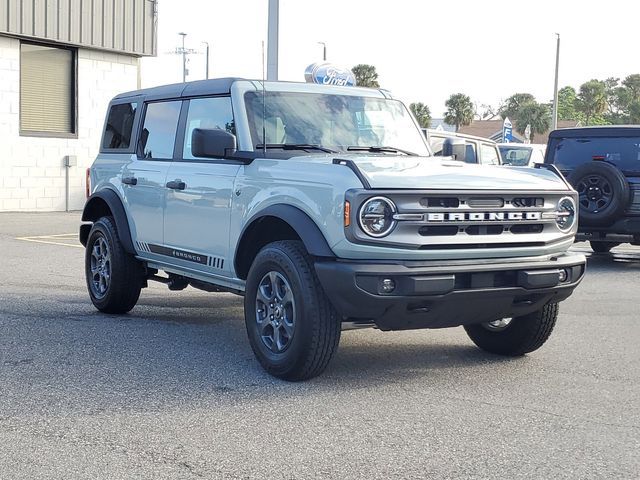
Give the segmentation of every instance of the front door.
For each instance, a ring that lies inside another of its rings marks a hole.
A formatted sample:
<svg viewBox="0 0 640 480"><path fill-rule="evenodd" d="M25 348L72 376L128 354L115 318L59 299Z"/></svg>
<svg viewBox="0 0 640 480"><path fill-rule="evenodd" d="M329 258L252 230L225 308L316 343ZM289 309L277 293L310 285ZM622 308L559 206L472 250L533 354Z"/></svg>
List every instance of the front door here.
<svg viewBox="0 0 640 480"><path fill-rule="evenodd" d="M180 139L182 146L182 153L178 154L167 175L166 202L164 220L164 241L167 253L173 257L173 262L185 268L216 275L229 276L233 270L232 259L229 250L229 228L232 196L235 178L242 164L226 159L197 158L193 155L191 149L191 134L195 128L211 129L218 128L235 134L230 97L208 97L188 100L184 132Z"/></svg>

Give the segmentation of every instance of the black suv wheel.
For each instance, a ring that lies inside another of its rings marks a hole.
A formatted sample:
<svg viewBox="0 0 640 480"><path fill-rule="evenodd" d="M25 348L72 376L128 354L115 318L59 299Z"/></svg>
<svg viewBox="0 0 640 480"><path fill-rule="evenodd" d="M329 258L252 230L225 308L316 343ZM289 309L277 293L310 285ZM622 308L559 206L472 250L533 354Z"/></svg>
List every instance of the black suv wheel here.
<svg viewBox="0 0 640 480"><path fill-rule="evenodd" d="M525 316L497 320L492 322L487 322L482 324L468 325L464 327L471 340L480 348L491 353L508 356L520 356L538 349L545 343L554 328L558 314L558 303L549 303L539 310Z"/></svg>
<svg viewBox="0 0 640 480"><path fill-rule="evenodd" d="M608 253L613 248L621 244L617 242L595 241L590 241L590 245L592 249L595 253Z"/></svg>
<svg viewBox="0 0 640 480"><path fill-rule="evenodd" d="M611 224L623 214L629 202L629 186L622 172L611 164L601 161L594 161L578 166L567 178L579 194L579 221L582 226L606 226Z"/></svg>
<svg viewBox="0 0 640 480"><path fill-rule="evenodd" d="M114 219L110 217L102 217L93 224L87 240L85 256L85 271L86 281L91 300L95 307L102 312L118 314L125 313L131 310L136 304L140 294L143 282L143 269L139 261L125 251L119 239Z"/></svg>
<svg viewBox="0 0 640 480"><path fill-rule="evenodd" d="M245 295L245 322L250 344L257 358L265 370L276 377L291 381L305 380L318 375L325 369L337 348L340 336L341 322L319 283L311 257L300 241L278 241L267 245L257 255L248 274Z"/></svg>

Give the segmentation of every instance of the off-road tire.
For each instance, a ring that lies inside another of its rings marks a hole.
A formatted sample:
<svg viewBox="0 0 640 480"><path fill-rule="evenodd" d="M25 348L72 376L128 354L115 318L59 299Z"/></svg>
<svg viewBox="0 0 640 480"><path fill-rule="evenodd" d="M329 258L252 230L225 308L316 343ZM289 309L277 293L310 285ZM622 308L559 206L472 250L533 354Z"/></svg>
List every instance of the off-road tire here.
<svg viewBox="0 0 640 480"><path fill-rule="evenodd" d="M137 304L143 283L143 269L141 263L132 255L126 252L119 238L115 222L113 217L102 217L93 224L87 240L85 255L85 274L88 291L92 302L97 309L105 313L116 314L122 314L130 311ZM97 295L92 286L93 278L91 267L92 250L98 239L103 239L108 247L110 259L110 282L103 295Z"/></svg>
<svg viewBox="0 0 640 480"><path fill-rule="evenodd" d="M316 376L323 372L338 347L341 330L341 320L325 294L317 277L313 263L313 259L300 241L285 240L271 243L262 248L253 262L248 274L245 293L245 323L251 347L262 367L273 376L290 381L302 381ZM258 321L258 289L261 283L270 272L275 272L287 281L295 303L295 319L294 330L286 349L279 353L274 352L263 342L263 328Z"/></svg>
<svg viewBox="0 0 640 480"><path fill-rule="evenodd" d="M590 161L579 166L569 174L568 180L578 192L579 222L580 226L608 226L623 215L628 205L630 196L630 187L624 175L618 168L604 161ZM593 187L595 195L606 196L609 200L589 200L589 187Z"/></svg>
<svg viewBox="0 0 640 480"><path fill-rule="evenodd" d="M621 244L617 242L590 241L590 245L592 249L595 253L608 253L613 248Z"/></svg>
<svg viewBox="0 0 640 480"><path fill-rule="evenodd" d="M549 337L555 325L558 314L558 303L549 303L539 310L527 315L513 318L509 324L503 330L492 331L481 324L468 325L464 327L471 340L481 349L491 353L507 356L521 356L536 350L542 346Z"/></svg>

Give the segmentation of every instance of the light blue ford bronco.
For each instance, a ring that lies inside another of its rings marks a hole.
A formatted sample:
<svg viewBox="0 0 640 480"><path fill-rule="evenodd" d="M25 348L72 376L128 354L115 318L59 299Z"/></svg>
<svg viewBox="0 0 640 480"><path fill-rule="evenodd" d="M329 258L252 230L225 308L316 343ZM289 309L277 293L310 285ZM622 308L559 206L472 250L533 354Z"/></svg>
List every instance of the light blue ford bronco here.
<svg viewBox="0 0 640 480"><path fill-rule="evenodd" d="M190 286L212 292L233 292L244 296L247 336L259 362L269 373L287 380L304 380L322 373L336 350L342 329L372 326L384 330L396 330L464 326L472 341L488 352L505 355L523 355L540 347L548 338L558 316L558 303L568 297L584 276L585 256L568 251L577 229L576 193L553 167L533 169L465 164L455 151L452 157L433 157L421 131L408 109L384 90L236 79L217 79L122 93L110 102L99 155L88 172L90 194L83 212L80 239L86 247L86 280L91 301L100 311L119 314L132 310L148 280L159 281L176 291Z"/></svg>

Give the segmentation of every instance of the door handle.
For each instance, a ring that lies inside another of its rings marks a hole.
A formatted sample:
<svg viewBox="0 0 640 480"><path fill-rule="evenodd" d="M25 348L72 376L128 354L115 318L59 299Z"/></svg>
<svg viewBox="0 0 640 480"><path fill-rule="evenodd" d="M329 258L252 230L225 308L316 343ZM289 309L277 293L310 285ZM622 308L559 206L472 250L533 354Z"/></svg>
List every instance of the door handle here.
<svg viewBox="0 0 640 480"><path fill-rule="evenodd" d="M177 180L167 182L166 185L167 188L178 190L183 190L187 187L186 186L185 182L182 181L177 179Z"/></svg>
<svg viewBox="0 0 640 480"><path fill-rule="evenodd" d="M123 184L132 185L137 185L137 178L133 177L123 177L121 180Z"/></svg>

